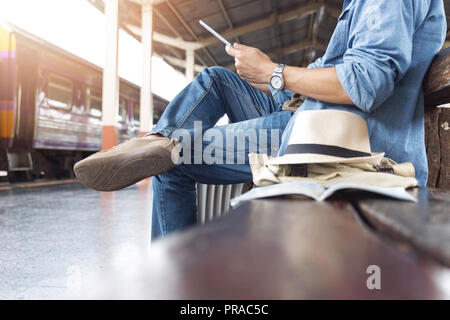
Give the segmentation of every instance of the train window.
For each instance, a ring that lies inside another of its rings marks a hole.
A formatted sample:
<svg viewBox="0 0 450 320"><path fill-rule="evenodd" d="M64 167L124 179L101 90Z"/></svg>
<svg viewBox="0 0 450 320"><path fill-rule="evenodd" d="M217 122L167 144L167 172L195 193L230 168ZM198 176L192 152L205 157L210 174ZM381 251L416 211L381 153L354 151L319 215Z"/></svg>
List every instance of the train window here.
<svg viewBox="0 0 450 320"><path fill-rule="evenodd" d="M102 93L100 89L93 88L91 87L87 87L86 90L86 103L87 109L89 113L91 116L100 118L102 115Z"/></svg>
<svg viewBox="0 0 450 320"><path fill-rule="evenodd" d="M135 103L133 109L134 107L133 114L133 119L135 123L139 124L140 120L140 104Z"/></svg>
<svg viewBox="0 0 450 320"><path fill-rule="evenodd" d="M126 121L127 109L126 111L127 104L125 99L124 98L120 98L119 101L119 110L118 121L122 123L125 123Z"/></svg>
<svg viewBox="0 0 450 320"><path fill-rule="evenodd" d="M52 107L64 109L68 110L72 107L73 89L73 84L71 80L61 76L53 74L50 74L48 78L47 94L47 98L48 104Z"/></svg>

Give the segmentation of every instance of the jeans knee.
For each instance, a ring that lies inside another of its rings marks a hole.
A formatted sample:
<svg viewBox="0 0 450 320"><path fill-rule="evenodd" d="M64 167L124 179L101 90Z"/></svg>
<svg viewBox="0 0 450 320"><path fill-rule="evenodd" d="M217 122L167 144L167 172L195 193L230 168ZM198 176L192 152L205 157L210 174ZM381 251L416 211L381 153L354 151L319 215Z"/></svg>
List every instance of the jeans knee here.
<svg viewBox="0 0 450 320"><path fill-rule="evenodd" d="M179 164L174 167L168 171L162 173L158 175L152 177L152 182L153 188L160 189L166 187L181 186L186 189L191 183L193 181L192 176L190 173L191 170L188 164Z"/></svg>
<svg viewBox="0 0 450 320"><path fill-rule="evenodd" d="M229 74L234 74L233 72L223 67L219 66L214 66L210 67L207 67L203 69L203 72L206 72L208 75L217 77L221 79L226 78L224 77L231 75Z"/></svg>

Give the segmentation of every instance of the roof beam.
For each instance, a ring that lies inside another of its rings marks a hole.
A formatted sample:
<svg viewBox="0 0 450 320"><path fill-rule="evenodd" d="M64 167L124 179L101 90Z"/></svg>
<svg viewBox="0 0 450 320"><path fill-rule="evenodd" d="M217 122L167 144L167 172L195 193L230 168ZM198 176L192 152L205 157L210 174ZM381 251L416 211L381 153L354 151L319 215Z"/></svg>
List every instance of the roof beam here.
<svg viewBox="0 0 450 320"><path fill-rule="evenodd" d="M195 42L191 42L185 41L180 38L176 38L164 35L155 31L153 33L153 40L158 42L178 48L184 50L191 48L194 43ZM141 28L131 24L126 24L126 27L130 30L135 34L142 36L142 32Z"/></svg>
<svg viewBox="0 0 450 320"><path fill-rule="evenodd" d="M278 0L272 0L271 3L274 20L274 22L273 26L275 34L277 46L278 48L278 52L277 56L278 60L281 60L282 56L282 50L283 46L280 29L279 16L277 1Z"/></svg>
<svg viewBox="0 0 450 320"><path fill-rule="evenodd" d="M153 40L162 43L173 46L179 48L183 50L187 50L192 47L195 47L194 42L192 42L186 41L180 38L173 38L157 32L153 32Z"/></svg>
<svg viewBox="0 0 450 320"><path fill-rule="evenodd" d="M217 0L218 3L223 15L225 18L227 22L229 29L234 29L234 26L228 13L228 12L223 3L223 0ZM235 41L239 43L240 42L239 37L235 37Z"/></svg>
<svg viewBox="0 0 450 320"><path fill-rule="evenodd" d="M266 28L270 27L275 24L276 20L274 14L272 14L268 17L240 27L226 31L221 34L226 38L234 38L242 35L260 30ZM289 11L278 15L278 19L279 23L282 23L294 19L307 15L314 13L321 6L320 3L310 2L308 4ZM216 37L212 36L202 39L198 39L197 44L197 49L203 48L220 42Z"/></svg>
<svg viewBox="0 0 450 320"><path fill-rule="evenodd" d="M186 60L176 58L171 56L166 55L162 55L163 59L167 61L168 63L182 68L186 68ZM197 72L202 72L202 71L204 68L204 66L196 64L194 66L194 71Z"/></svg>
<svg viewBox="0 0 450 320"><path fill-rule="evenodd" d="M137 4L142 5L145 3L149 3L153 5L157 5L157 4L165 2L167 0L128 0L126 1L132 2Z"/></svg>
<svg viewBox="0 0 450 320"><path fill-rule="evenodd" d="M223 3L223 0L217 0L218 3L223 15L224 15L225 18L230 29L234 29L234 28L233 24L225 7Z"/></svg>
<svg viewBox="0 0 450 320"><path fill-rule="evenodd" d="M181 34L173 26L156 8L154 10L159 19L161 19L164 23L171 31L173 33L177 36L177 37L182 38Z"/></svg>
<svg viewBox="0 0 450 320"><path fill-rule="evenodd" d="M323 6L323 1L321 1L322 4L314 16L316 16L315 17L311 32L311 38L314 43L318 43L318 37L320 29L320 26L324 18L326 9L324 5ZM313 46L311 49L310 55L310 59L313 60L315 59L317 54Z"/></svg>
<svg viewBox="0 0 450 320"><path fill-rule="evenodd" d="M165 45L164 46L167 50L171 52L173 56L175 56L177 58L181 59L183 58L182 54L173 47L168 45L163 44Z"/></svg>
<svg viewBox="0 0 450 320"><path fill-rule="evenodd" d="M313 27L315 19L316 14L312 14L311 16L310 14L309 22L308 35L308 39L312 40L313 36Z"/></svg>
<svg viewBox="0 0 450 320"><path fill-rule="evenodd" d="M153 33L153 40L158 42L184 50L194 50L203 49L207 46L217 43L218 41L215 37L199 38L186 23L183 18L183 20L188 29L186 30L198 41L186 41L182 39L180 34L170 26L169 28L179 37L175 38L156 32ZM238 28L229 29L223 33L224 37L229 38L234 38L244 34L253 32L262 29L270 27L275 23L275 18L273 14L268 17ZM308 4L278 15L278 21L281 23L307 15L313 14L323 7L323 3L319 2L310 2ZM287 54L306 48L312 48L315 50L320 50L325 51L326 46L320 43L319 44L314 36L313 39L303 41L287 47L281 50L281 54ZM141 34L139 28L129 24L127 27L136 34ZM338 14L337 10L331 9L331 13ZM275 52L271 52L273 58L279 51ZM330 8L325 7L325 10L330 14ZM162 19L167 25L167 19ZM199 59L202 64L207 65L207 64ZM171 1L163 0L169 4ZM178 16L181 17L178 12Z"/></svg>
<svg viewBox="0 0 450 320"><path fill-rule="evenodd" d="M168 5L170 9L175 15L182 24L186 30L190 33L193 38L198 42L199 38L193 31L178 11L169 0L166 0L166 4ZM208 57L213 63L213 64L218 65L217 61L207 49L203 47L202 49Z"/></svg>
<svg viewBox="0 0 450 320"><path fill-rule="evenodd" d="M316 42L309 40L303 40L305 41L298 42L283 48L282 53L284 55L290 54L306 48L312 48L319 51L325 51L326 49L326 45ZM268 53L269 57L277 51L273 51L275 52L270 52Z"/></svg>
<svg viewBox="0 0 450 320"><path fill-rule="evenodd" d="M312 36L313 41L316 41L317 40L320 28L320 24L321 24L324 18L325 12L325 6L321 6L317 11L316 15L315 16L315 20L313 24L312 32L311 36Z"/></svg>
<svg viewBox="0 0 450 320"><path fill-rule="evenodd" d="M342 12L342 10L332 7L328 6L327 6L325 6L325 9L328 14L337 19L338 19Z"/></svg>
<svg viewBox="0 0 450 320"><path fill-rule="evenodd" d="M321 51L325 51L326 49L326 45L310 40L305 40L290 45L282 49L281 52L282 55L286 55L305 49L309 48L313 48L315 50ZM267 54L270 58L274 58L279 52L279 51L280 50L276 49L267 53ZM231 64L226 66L226 68L233 70L234 68L234 64Z"/></svg>
<svg viewBox="0 0 450 320"><path fill-rule="evenodd" d="M154 8L154 12L163 22L178 38L175 38L164 35L154 31L153 34L153 41L155 41L164 44L176 57L180 58L180 55L174 51L171 47L175 47L185 51L186 50L193 49L193 42L189 41L184 41L181 35L168 21L159 11L155 6ZM142 32L140 28L135 26L131 24L126 24L125 27L131 32L136 35L142 36ZM206 62L197 54L195 54L196 58L203 64L206 65ZM146 0L135 0L136 3L141 2ZM167 0L161 0L163 1L155 0L159 2L158 3L164 2ZM153 2L154 0L148 0Z"/></svg>
<svg viewBox="0 0 450 320"><path fill-rule="evenodd" d="M154 10L157 15L171 31L181 39L182 39L182 37L181 35L172 25L155 7ZM194 53L196 58L204 65L206 65L206 62L199 55ZM153 40L155 40L154 38Z"/></svg>

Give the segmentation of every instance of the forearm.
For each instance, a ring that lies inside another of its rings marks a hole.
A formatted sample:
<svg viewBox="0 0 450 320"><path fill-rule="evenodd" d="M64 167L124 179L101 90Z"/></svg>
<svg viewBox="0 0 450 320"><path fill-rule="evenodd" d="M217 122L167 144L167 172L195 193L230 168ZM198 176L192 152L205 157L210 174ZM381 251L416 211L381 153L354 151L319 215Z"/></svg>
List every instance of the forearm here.
<svg viewBox="0 0 450 320"><path fill-rule="evenodd" d="M311 69L287 66L283 72L285 83L285 88L291 91L308 97L326 102L341 104L353 104L339 81L337 73L335 68L327 68ZM273 72L277 64L271 61L270 57L265 54L258 49L235 43L233 46L226 46L227 53L235 58L235 66L240 77L252 84L256 83L255 87L261 90L265 90L259 83L269 83Z"/></svg>
<svg viewBox="0 0 450 320"><path fill-rule="evenodd" d="M285 89L287 89L297 93L302 94L308 97L325 102L341 104L353 104L341 84L338 78L337 73L335 68L329 68L311 69L287 66L284 70Z"/></svg>

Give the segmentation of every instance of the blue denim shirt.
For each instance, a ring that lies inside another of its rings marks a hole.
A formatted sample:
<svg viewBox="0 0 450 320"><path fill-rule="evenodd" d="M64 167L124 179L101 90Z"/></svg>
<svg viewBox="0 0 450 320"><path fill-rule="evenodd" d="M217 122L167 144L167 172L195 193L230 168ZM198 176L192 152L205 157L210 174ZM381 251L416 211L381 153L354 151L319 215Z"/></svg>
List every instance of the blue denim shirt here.
<svg viewBox="0 0 450 320"><path fill-rule="evenodd" d="M385 152L386 156L398 162L412 162L416 170L416 177L421 186L425 186L428 178L428 168L424 135L424 102L422 86L423 78L431 63L433 58L441 49L446 37L446 17L442 0L346 0L343 10L324 56L312 63L308 68L320 68L335 67L342 86L355 105L343 105L328 103L308 98L291 119L283 134L279 155L283 154L286 149L289 136L297 114L303 110L334 109L349 111L360 115L367 121L372 152ZM280 103L290 98L293 93L288 90L278 92L272 91L275 100Z"/></svg>

